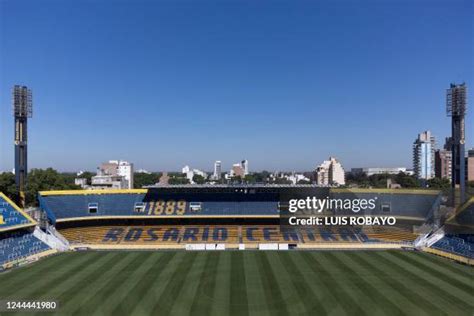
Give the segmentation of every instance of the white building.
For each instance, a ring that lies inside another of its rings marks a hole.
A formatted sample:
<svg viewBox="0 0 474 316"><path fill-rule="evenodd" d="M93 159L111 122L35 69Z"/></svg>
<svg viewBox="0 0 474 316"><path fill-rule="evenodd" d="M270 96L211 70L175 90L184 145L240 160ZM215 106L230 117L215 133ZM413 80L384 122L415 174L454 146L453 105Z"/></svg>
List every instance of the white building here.
<svg viewBox="0 0 474 316"><path fill-rule="evenodd" d="M93 188L102 188L125 189L133 189L134 183L134 177L133 164L126 161L118 160L111 160L108 162L103 164L98 168L96 176L92 177L91 182Z"/></svg>
<svg viewBox="0 0 474 316"><path fill-rule="evenodd" d="M386 168L382 167L370 167L368 168L352 168L351 171L352 174L363 173L364 173L368 176L370 176L378 174L397 174L401 172L406 173L407 173L407 168L403 167Z"/></svg>
<svg viewBox="0 0 474 316"><path fill-rule="evenodd" d="M413 146L413 164L415 176L419 179L429 180L435 176L435 138L430 131L426 131L418 135L418 138L414 141Z"/></svg>
<svg viewBox="0 0 474 316"><path fill-rule="evenodd" d="M138 173L146 174L150 174L152 173L145 169L139 169L135 172Z"/></svg>
<svg viewBox="0 0 474 316"><path fill-rule="evenodd" d="M214 165L214 169L213 176L212 175L213 180L219 180L221 179L222 171L222 165L221 161L215 161Z"/></svg>
<svg viewBox="0 0 474 316"><path fill-rule="evenodd" d="M128 189L133 189L134 187L134 175L133 164L126 161L117 161L118 165L118 174L119 176L123 176L128 183Z"/></svg>
<svg viewBox="0 0 474 316"><path fill-rule="evenodd" d="M294 173L293 174L285 176L286 179L290 181L294 184L296 184L300 181L310 181L310 179L306 177L302 174L298 174Z"/></svg>
<svg viewBox="0 0 474 316"><path fill-rule="evenodd" d="M241 161L241 166L243 170L244 174L244 175L248 175L249 173L248 159L247 161L246 159Z"/></svg>
<svg viewBox="0 0 474 316"><path fill-rule="evenodd" d="M91 178L91 189L124 189L128 188L128 183L125 179L125 178L121 176L107 175L97 175Z"/></svg>
<svg viewBox="0 0 474 316"><path fill-rule="evenodd" d="M199 175L203 177L203 178L207 178L207 174L205 172L198 169L192 169L187 165L182 168L182 173L186 175L186 177L192 185L194 183L193 179L195 175Z"/></svg>
<svg viewBox="0 0 474 316"><path fill-rule="evenodd" d="M191 169L188 165L187 165L182 168L182 173L185 174L186 178L188 179L190 183L193 183L193 179L192 181L194 175Z"/></svg>
<svg viewBox="0 0 474 316"><path fill-rule="evenodd" d="M85 178L75 178L74 181L75 181L75 185L77 185L84 189L87 188L88 184L87 183L87 179Z"/></svg>
<svg viewBox="0 0 474 316"><path fill-rule="evenodd" d="M329 160L324 161L323 163L316 168L315 173L316 183L321 186L334 186L345 185L345 173L343 168L340 162L334 157L330 157Z"/></svg>

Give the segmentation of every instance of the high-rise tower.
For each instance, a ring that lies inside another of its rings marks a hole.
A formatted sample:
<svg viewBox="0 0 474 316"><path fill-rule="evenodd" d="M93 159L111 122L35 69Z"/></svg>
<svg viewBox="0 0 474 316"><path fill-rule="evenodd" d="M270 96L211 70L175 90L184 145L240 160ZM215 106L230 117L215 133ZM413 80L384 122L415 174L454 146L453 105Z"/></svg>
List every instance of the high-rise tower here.
<svg viewBox="0 0 474 316"><path fill-rule="evenodd" d="M452 184L453 188L459 187L460 193L460 203L464 202L466 197L465 193L465 116L467 109L467 88L465 83L457 85L455 84L451 84L449 89L447 89L446 102L447 115L452 118L452 131L451 140L452 162Z"/></svg>
<svg viewBox="0 0 474 316"><path fill-rule="evenodd" d="M12 95L13 113L15 121L14 130L15 158L15 180L17 188L19 192L20 202L21 207L25 207L25 195L27 176L27 120L32 117L32 91L25 86L14 85Z"/></svg>
<svg viewBox="0 0 474 316"><path fill-rule="evenodd" d="M216 180L220 180L221 178L222 169L222 165L221 161L215 161L214 166L213 179Z"/></svg>
<svg viewBox="0 0 474 316"><path fill-rule="evenodd" d="M420 180L426 185L426 181L434 177L435 175L435 138L430 131L425 131L420 133L416 139L413 144L413 165L415 176Z"/></svg>

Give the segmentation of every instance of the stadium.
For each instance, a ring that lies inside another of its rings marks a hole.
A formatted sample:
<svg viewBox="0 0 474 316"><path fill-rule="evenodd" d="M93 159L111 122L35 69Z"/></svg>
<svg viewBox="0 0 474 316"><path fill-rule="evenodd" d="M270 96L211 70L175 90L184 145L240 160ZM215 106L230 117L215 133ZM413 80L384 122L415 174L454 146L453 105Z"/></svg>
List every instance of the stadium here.
<svg viewBox="0 0 474 316"><path fill-rule="evenodd" d="M384 314L471 315L474 310L473 262L474 258L474 238L471 234L474 205L474 197L454 211L446 212L442 193L433 190L377 189L324 189L329 197L337 199L373 199L377 202L371 213L357 216L394 216L399 224L395 226L290 227L283 224L287 196L299 192L320 194L321 189L310 185L293 186L275 185L220 185L198 186L159 186L130 190L97 190L45 191L39 193L40 210L34 219L1 193L0 250L0 263L4 272L0 274L0 295L2 299L54 301L59 314L82 314L91 313L117 315L163 314L224 315L266 314L297 315L333 314L338 315ZM328 209L322 213L326 216L339 216L333 211Z"/></svg>

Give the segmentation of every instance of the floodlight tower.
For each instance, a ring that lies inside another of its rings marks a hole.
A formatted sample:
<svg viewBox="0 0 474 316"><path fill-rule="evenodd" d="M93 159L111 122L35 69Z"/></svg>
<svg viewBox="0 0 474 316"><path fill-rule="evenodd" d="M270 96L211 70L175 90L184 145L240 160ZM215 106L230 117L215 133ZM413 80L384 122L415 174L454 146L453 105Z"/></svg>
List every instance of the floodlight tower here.
<svg viewBox="0 0 474 316"><path fill-rule="evenodd" d="M464 82L463 84L451 84L446 95L447 115L452 118L452 128L451 145L450 143L452 154L452 187L454 188L459 187L460 191L460 205L464 202L466 197L465 192L465 131L465 116L467 109L467 88Z"/></svg>
<svg viewBox="0 0 474 316"><path fill-rule="evenodd" d="M20 202L21 207L25 207L25 194L27 178L27 120L32 117L32 91L25 86L15 85L13 88L12 98L13 108L13 113L15 121L14 132L15 156L15 180L17 188L19 192Z"/></svg>

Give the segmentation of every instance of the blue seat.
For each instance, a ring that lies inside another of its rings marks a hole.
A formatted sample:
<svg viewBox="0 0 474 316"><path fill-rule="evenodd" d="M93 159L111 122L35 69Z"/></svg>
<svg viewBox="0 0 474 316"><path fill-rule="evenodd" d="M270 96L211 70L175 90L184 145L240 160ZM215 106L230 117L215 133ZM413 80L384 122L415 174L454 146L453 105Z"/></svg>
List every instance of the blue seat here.
<svg viewBox="0 0 474 316"><path fill-rule="evenodd" d="M433 245L432 244L432 248L438 249L444 251L470 258L474 258L474 250L473 235L447 235L444 237Z"/></svg>
<svg viewBox="0 0 474 316"><path fill-rule="evenodd" d="M0 265L16 260L18 260L50 249L49 246L38 239L30 232L26 230L17 230L0 234Z"/></svg>
<svg viewBox="0 0 474 316"><path fill-rule="evenodd" d="M4 228L8 228L14 226L26 224L30 223L30 220L22 214L8 201L0 194L0 229Z"/></svg>

